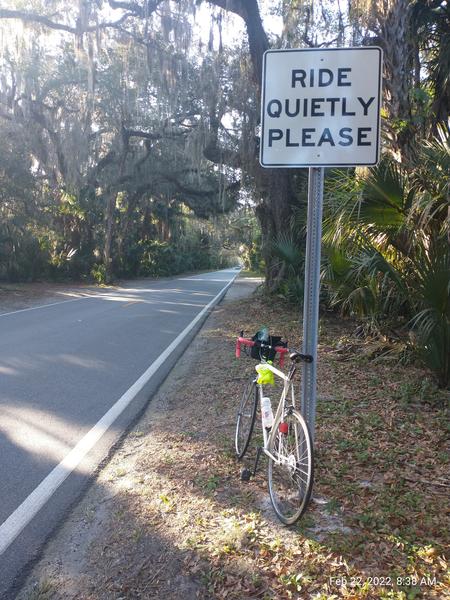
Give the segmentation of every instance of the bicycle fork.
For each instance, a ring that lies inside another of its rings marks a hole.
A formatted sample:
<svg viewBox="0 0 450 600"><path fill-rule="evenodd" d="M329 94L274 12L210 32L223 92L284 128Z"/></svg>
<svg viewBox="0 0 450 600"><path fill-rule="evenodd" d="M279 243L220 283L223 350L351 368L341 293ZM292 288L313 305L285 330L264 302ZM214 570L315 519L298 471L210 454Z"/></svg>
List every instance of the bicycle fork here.
<svg viewBox="0 0 450 600"><path fill-rule="evenodd" d="M256 474L261 456L263 452L263 448L267 446L268 432L263 426L263 447L259 446L257 448L257 452L253 468L253 470L246 468L241 469L241 480L245 481L249 481L252 476L253 478ZM258 400L261 407L261 401L263 396L263 392L262 385L258 383Z"/></svg>
<svg viewBox="0 0 450 600"><path fill-rule="evenodd" d="M257 447L257 452L254 463L253 470L247 468L243 468L241 472L241 480L248 481L252 476L253 478L256 474L261 456L263 454L267 455L269 459L273 460L277 464L291 465L288 458L284 456L282 452L278 451L276 457L268 451L266 445ZM280 444L282 444L282 439L280 439Z"/></svg>
<svg viewBox="0 0 450 600"><path fill-rule="evenodd" d="M252 476L253 478L256 474L261 456L263 452L263 447L259 446L257 449L257 453L254 464L253 470L244 467L241 471L241 475L240 476L242 481L249 481Z"/></svg>

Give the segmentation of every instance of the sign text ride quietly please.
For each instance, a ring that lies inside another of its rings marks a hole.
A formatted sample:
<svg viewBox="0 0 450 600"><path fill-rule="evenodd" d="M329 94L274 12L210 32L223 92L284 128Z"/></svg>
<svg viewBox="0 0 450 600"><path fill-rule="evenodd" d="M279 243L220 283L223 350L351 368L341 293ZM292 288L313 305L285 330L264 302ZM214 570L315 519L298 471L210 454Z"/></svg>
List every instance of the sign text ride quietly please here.
<svg viewBox="0 0 450 600"><path fill-rule="evenodd" d="M263 67L262 120L260 163L265 167L349 166L377 164L379 155L379 143L382 51L377 47L356 48L279 50L270 50L265 53Z"/></svg>

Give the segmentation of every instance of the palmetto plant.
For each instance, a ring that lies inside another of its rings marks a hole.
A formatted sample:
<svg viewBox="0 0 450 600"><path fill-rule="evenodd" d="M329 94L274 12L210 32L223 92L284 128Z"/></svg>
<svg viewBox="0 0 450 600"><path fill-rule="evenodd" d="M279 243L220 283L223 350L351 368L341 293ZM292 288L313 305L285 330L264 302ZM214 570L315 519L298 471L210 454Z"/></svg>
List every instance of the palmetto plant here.
<svg viewBox="0 0 450 600"><path fill-rule="evenodd" d="M329 293L330 302L345 312L370 317L380 324L395 320L408 327L414 334L415 343L426 361L436 371L441 385L448 385L450 378L450 264L449 225L449 182L450 164L449 141L441 131L441 136L421 148L417 164L405 168L390 157L385 157L378 167L359 173L336 173L328 186L324 239L325 256L323 278Z"/></svg>
<svg viewBox="0 0 450 600"><path fill-rule="evenodd" d="M274 255L280 262L283 266L284 272L284 278L278 291L282 295L288 300L298 304L302 304L304 292L304 262L305 258L304 247L304 226L295 219L295 214L289 226L284 232L278 234L277 238L272 243L272 250Z"/></svg>

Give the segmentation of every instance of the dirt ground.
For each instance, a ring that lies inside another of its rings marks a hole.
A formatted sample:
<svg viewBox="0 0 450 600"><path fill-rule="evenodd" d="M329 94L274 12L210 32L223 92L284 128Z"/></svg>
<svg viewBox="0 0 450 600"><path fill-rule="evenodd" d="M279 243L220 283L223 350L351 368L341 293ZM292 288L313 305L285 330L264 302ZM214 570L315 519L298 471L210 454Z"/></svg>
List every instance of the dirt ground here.
<svg viewBox="0 0 450 600"><path fill-rule="evenodd" d="M53 302L59 302L73 298L80 294L94 290L96 286L91 286L83 284L45 283L6 283L2 282L0 285L0 313L4 313L12 311L27 309L35 306L49 304Z"/></svg>
<svg viewBox="0 0 450 600"><path fill-rule="evenodd" d="M251 482L241 482L233 448L235 415L242 387L255 366L251 359L234 359L234 338L241 329L251 334L264 324L289 340L290 345L300 347L298 315L294 309L251 294L258 282L240 278L214 312L150 403L148 409L92 483L88 492L44 551L17 599L21 600L222 599L309 599L320 600L374 598L401 600L450 598L446 549L448 545L448 440L446 426L448 395L435 387L430 374L418 367L398 365L398 358L377 358L373 347L352 337L353 324L328 316L322 316L318 367L319 395L316 437L316 480L313 503L297 526L285 528L275 518L267 495L265 463Z"/></svg>

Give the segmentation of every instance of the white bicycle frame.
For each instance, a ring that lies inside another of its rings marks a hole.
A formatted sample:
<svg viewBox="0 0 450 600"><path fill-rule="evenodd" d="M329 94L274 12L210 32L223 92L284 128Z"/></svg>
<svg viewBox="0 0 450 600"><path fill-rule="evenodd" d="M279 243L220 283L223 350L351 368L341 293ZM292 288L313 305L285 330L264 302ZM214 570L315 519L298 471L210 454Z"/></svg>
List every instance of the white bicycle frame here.
<svg viewBox="0 0 450 600"><path fill-rule="evenodd" d="M284 412L287 397L290 389L293 409L295 409L295 399L294 388L292 379L269 363L260 363L265 369L270 370L273 374L283 380L284 382L283 390L274 416L274 425ZM273 441L278 432L273 426L269 432L262 424L264 444L262 450L267 456L278 464L282 464L288 462L282 451L279 452L277 457L273 456L268 449ZM261 400L263 396L263 390L264 384L257 384L259 391L259 401L261 407Z"/></svg>

